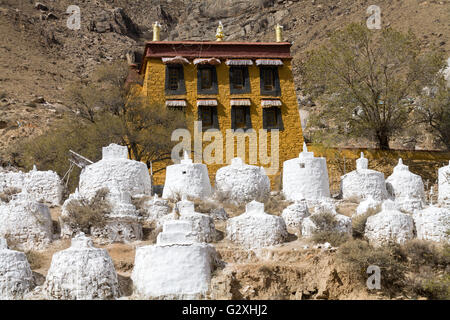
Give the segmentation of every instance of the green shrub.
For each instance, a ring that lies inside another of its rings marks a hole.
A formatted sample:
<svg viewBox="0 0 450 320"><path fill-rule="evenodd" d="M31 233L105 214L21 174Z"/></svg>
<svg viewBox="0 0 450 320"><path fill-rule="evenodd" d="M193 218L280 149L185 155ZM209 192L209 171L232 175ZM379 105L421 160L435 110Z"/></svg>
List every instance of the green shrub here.
<svg viewBox="0 0 450 320"><path fill-rule="evenodd" d="M413 270L418 270L424 266L429 266L433 268L445 267L450 264L450 259L447 251L449 250L448 246L440 247L433 243L433 242L416 239L414 239L407 242L403 247L403 249L408 257L410 265Z"/></svg>
<svg viewBox="0 0 450 320"><path fill-rule="evenodd" d="M328 212L324 212L316 214L309 216L312 221L317 227L319 231L319 232L324 231L335 231L338 226L338 222L335 218L334 215Z"/></svg>

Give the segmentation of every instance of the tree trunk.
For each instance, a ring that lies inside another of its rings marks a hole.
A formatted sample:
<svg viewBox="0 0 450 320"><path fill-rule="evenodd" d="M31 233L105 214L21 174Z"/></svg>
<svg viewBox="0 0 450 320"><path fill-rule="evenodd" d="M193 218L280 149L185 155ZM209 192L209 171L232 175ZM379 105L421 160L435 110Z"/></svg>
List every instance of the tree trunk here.
<svg viewBox="0 0 450 320"><path fill-rule="evenodd" d="M377 134L377 138L380 150L388 150L390 149L389 144L389 139L388 135L383 132Z"/></svg>

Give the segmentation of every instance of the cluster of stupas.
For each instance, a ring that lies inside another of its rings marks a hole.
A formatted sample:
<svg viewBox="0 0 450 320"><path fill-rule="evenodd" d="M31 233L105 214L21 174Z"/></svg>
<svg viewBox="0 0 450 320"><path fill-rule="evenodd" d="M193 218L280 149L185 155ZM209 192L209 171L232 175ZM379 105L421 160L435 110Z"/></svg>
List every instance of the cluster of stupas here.
<svg viewBox="0 0 450 320"><path fill-rule="evenodd" d="M143 236L142 227L146 223L162 229L155 244L137 247L132 277L134 293L137 297L154 299L206 298L210 295L212 271L221 263L214 246L219 234L215 226L215 220L226 220L226 238L236 246L246 250L282 245L288 238L288 230L298 236L308 238L324 227L317 224L316 215L323 213L329 213L336 221L332 231L352 234L352 218L368 214L364 235L370 243L376 246L392 242L403 243L413 238L449 243L450 215L450 165L439 169L439 195L437 204L427 205L422 179L409 171L400 159L392 175L385 180L383 174L368 168L368 160L362 155L357 161L357 169L341 177L342 198L358 202L358 207L351 218L336 212L336 200L330 196L326 159L308 151L305 144L299 157L284 162L282 192L290 204L278 216L265 212L264 202L270 195L270 181L262 167L245 164L240 158L233 159L231 164L218 170L215 179L215 188L211 186L206 165L192 162L186 152L180 163L168 166L162 198L152 194L152 184L146 165L127 158L127 148L113 144L104 148L102 160L85 167L81 173L79 187L63 204L60 236L73 239L71 247L54 255L44 284L36 288L27 259L23 253L14 250L43 250L57 237L54 232L48 206L56 199L50 190L35 195L36 188L21 182L22 192L12 196L10 202L0 202L0 299L20 299L37 292L47 299L115 299L121 296L114 264L106 250L95 248L94 243L129 242L141 240ZM110 206L102 225L91 226L88 237L75 225L66 223L73 212L67 208L72 204L88 203L103 189L107 190L104 199ZM245 204L245 212L229 219L223 208L206 213L196 212L193 199L215 202L215 193L225 194L232 203ZM44 173L48 182L53 174ZM141 200L138 208L135 199Z"/></svg>

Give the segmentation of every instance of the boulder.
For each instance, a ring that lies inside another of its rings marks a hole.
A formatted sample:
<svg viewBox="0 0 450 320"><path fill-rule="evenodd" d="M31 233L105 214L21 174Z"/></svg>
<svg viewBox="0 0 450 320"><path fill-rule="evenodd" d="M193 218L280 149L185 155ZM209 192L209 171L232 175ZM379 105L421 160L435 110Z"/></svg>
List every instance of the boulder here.
<svg viewBox="0 0 450 320"><path fill-rule="evenodd" d="M282 217L284 220L287 226L293 228L301 230L302 226L302 221L307 217L310 215L306 201L295 201L295 202L284 209L282 213Z"/></svg>
<svg viewBox="0 0 450 320"><path fill-rule="evenodd" d="M443 207L442 208L431 206L423 210L416 211L413 215L417 236L418 239L450 243L450 237L449 233L450 227L450 209Z"/></svg>

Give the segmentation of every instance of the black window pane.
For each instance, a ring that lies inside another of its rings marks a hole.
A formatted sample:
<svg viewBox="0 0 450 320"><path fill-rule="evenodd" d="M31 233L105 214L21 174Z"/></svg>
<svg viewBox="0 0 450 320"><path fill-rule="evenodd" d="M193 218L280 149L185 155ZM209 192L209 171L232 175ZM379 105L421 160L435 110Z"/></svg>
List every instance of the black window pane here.
<svg viewBox="0 0 450 320"><path fill-rule="evenodd" d="M233 76L232 81L233 88L238 89L242 89L244 86L244 74L242 69L240 68L234 68L232 76Z"/></svg>
<svg viewBox="0 0 450 320"><path fill-rule="evenodd" d="M201 70L201 89L211 89L212 87L212 76L211 71L208 67L206 70L206 68Z"/></svg>
<svg viewBox="0 0 450 320"><path fill-rule="evenodd" d="M177 90L178 88L179 78L178 69L176 68L169 68L169 89L172 90Z"/></svg>
<svg viewBox="0 0 450 320"><path fill-rule="evenodd" d="M234 112L235 118L235 127L238 128L245 128L246 126L246 119L245 114L246 116L245 107L241 106L235 106L235 114Z"/></svg>
<svg viewBox="0 0 450 320"><path fill-rule="evenodd" d="M272 108L274 107L265 109L266 121L267 127L270 128L274 128L278 127L277 116L277 112L276 108Z"/></svg>
<svg viewBox="0 0 450 320"><path fill-rule="evenodd" d="M207 127L212 126L213 124L213 116L212 107L202 107L202 114L201 112L202 118L202 126Z"/></svg>

